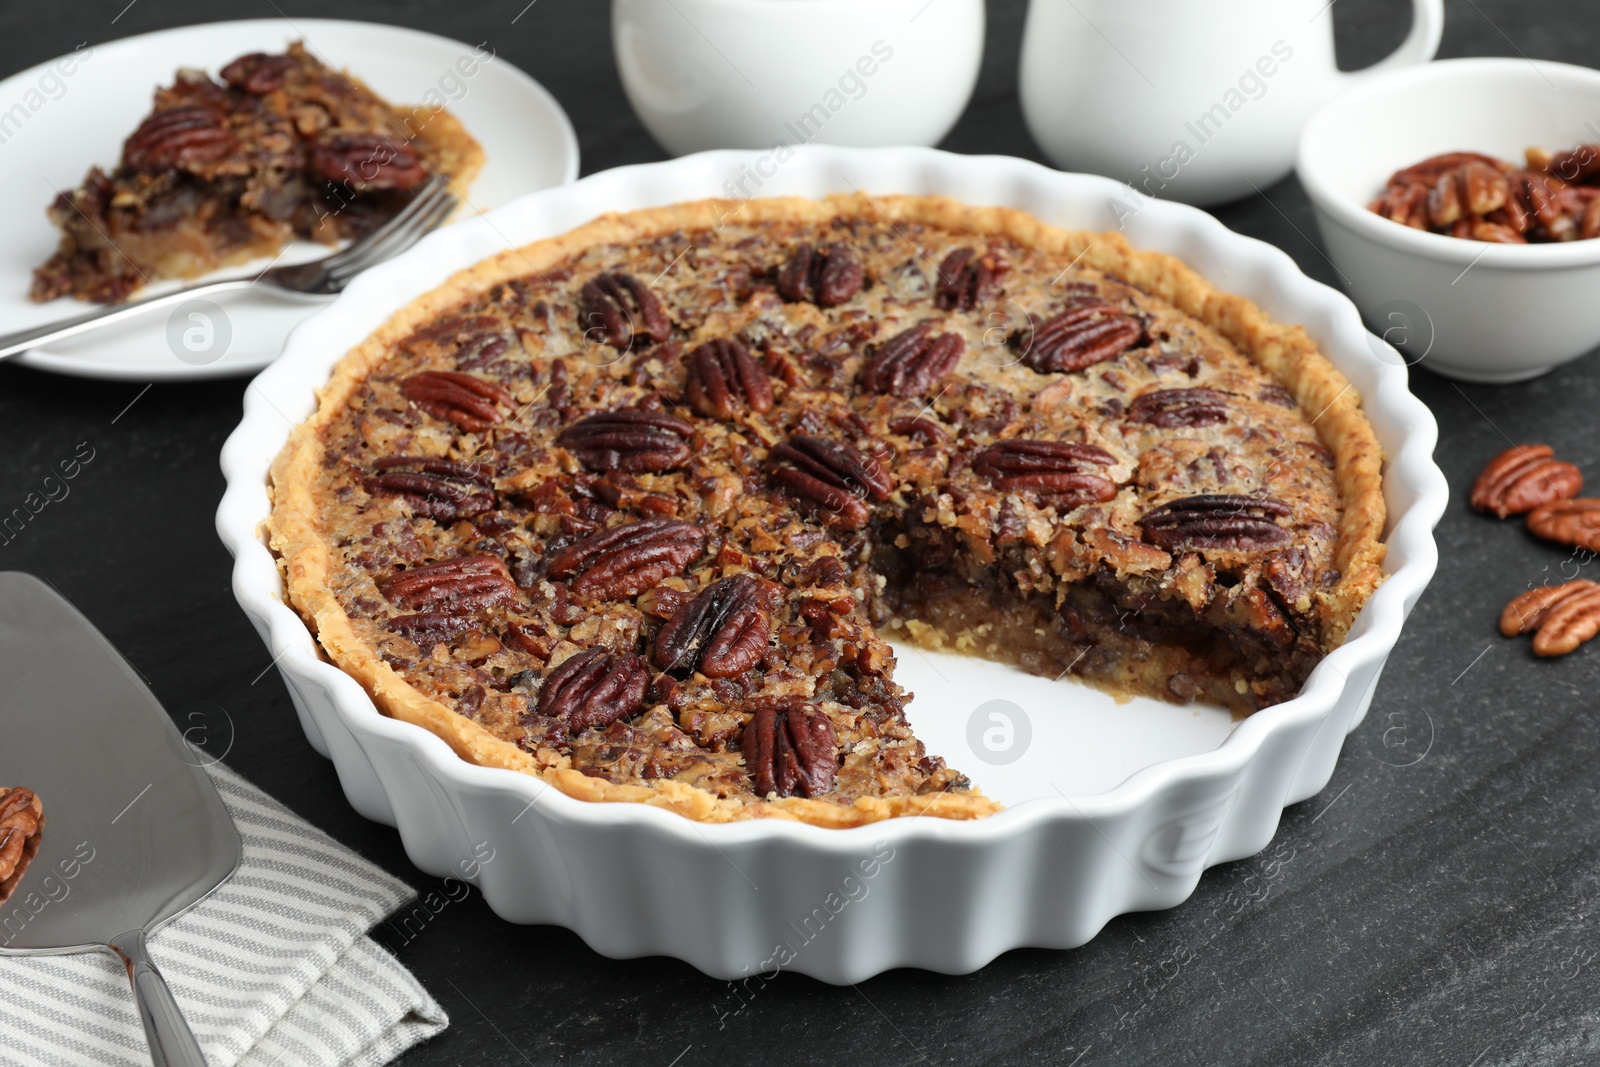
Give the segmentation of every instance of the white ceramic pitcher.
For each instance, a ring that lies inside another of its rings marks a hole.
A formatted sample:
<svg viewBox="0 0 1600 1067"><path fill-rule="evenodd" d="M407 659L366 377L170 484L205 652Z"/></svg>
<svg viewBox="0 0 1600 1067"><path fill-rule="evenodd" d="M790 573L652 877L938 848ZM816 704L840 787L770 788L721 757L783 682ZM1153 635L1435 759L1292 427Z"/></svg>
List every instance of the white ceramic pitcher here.
<svg viewBox="0 0 1600 1067"><path fill-rule="evenodd" d="M1443 27L1443 0L1412 0L1413 26L1397 52L1359 73L1340 73L1334 58L1332 0L1032 0L1027 17L1019 78L1021 99L1030 130L1047 155L1061 168L1109 175L1129 183L1142 193L1206 206L1248 196L1290 172L1299 131L1318 105L1372 72L1429 61L1437 50Z"/></svg>

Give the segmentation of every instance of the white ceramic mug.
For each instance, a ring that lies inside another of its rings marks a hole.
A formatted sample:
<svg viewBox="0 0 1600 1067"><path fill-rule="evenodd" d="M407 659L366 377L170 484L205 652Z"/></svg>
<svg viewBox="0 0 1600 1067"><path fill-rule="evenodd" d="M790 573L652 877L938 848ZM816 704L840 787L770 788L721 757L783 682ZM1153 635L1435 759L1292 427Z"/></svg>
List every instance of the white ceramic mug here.
<svg viewBox="0 0 1600 1067"><path fill-rule="evenodd" d="M1292 167L1298 134L1317 106L1371 73L1429 61L1437 50L1443 26L1443 0L1412 0L1413 26L1398 50L1375 66L1349 75L1336 69L1330 0L1031 0L1018 79L1025 116L1035 138L1058 167L1107 175L1132 184L1140 193L1204 205L1238 199L1281 179Z"/></svg>
<svg viewBox="0 0 1600 1067"><path fill-rule="evenodd" d="M984 0L612 0L612 39L623 87L642 122L667 150L678 155L711 148L759 148L815 142L854 146L933 145L955 124L973 90L981 58L984 30Z"/></svg>

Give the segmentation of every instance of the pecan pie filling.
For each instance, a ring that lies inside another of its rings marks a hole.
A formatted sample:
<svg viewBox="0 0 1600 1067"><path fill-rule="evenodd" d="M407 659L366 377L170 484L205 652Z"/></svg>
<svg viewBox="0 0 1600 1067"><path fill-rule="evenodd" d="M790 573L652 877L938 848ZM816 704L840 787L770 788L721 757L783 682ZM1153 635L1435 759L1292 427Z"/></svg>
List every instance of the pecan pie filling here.
<svg viewBox="0 0 1600 1067"><path fill-rule="evenodd" d="M834 825L916 811L970 818L995 808L912 735L886 634L1134 694L1219 704L1241 714L1290 698L1348 625L1353 606L1342 563L1373 571L1374 554L1351 553L1335 454L1290 388L1209 326L1121 276L1003 232L966 232L934 212L885 214L877 200L745 221L667 227L564 247L531 270L507 264L486 286L466 285L369 343L312 433L275 466L274 545L283 555L292 596L338 662L366 682L386 708L436 706L481 728L453 741L464 756L541 773L575 796L660 801L701 819L781 814ZM1367 427L1346 387L1336 398L1343 425ZM286 486L310 503L299 519L287 514ZM313 540L325 556L314 573L299 564Z"/></svg>

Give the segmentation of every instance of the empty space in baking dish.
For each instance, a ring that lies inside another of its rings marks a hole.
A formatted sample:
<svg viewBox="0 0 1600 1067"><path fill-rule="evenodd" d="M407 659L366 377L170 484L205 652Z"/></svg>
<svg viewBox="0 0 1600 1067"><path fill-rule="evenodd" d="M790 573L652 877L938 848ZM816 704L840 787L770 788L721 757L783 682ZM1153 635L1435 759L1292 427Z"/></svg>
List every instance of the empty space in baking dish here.
<svg viewBox="0 0 1600 1067"><path fill-rule="evenodd" d="M893 642L897 657L896 679L915 696L907 708L908 720L929 751L969 776L988 796L1008 806L1039 798L1082 797L1107 792L1144 767L1183 756L1212 751L1221 745L1237 724L1228 710L1200 704L1177 705L1143 697L1121 698L1068 678L1056 679L1033 675L1011 665L956 654L926 651L905 642Z"/></svg>

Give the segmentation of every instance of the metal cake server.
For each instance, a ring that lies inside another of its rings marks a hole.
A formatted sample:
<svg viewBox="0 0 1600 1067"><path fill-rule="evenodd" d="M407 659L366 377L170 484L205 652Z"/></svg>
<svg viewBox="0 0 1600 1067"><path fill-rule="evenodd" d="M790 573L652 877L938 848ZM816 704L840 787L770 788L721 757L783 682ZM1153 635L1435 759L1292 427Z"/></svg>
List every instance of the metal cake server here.
<svg viewBox="0 0 1600 1067"><path fill-rule="evenodd" d="M205 1067L206 1061L165 982L146 951L146 936L206 896L233 874L242 859L241 837L203 767L209 758L186 744L161 706L124 659L82 614L44 582L20 572L0 572L0 785L31 788L43 804L44 824L38 850L0 911L0 955L110 951L126 965L155 1067Z"/></svg>

